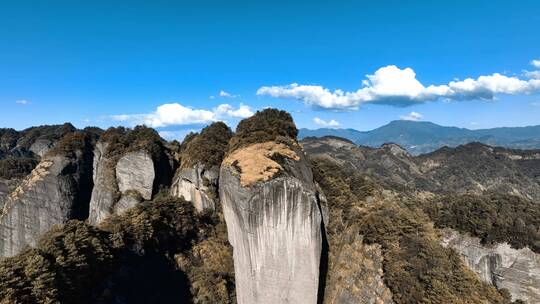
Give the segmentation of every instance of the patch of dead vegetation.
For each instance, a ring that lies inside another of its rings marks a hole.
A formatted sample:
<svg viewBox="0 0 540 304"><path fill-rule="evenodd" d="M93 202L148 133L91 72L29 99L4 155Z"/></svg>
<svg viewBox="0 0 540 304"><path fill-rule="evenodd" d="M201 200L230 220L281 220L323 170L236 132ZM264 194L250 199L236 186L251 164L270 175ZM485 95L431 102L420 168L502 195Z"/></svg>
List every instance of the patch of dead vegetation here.
<svg viewBox="0 0 540 304"><path fill-rule="evenodd" d="M240 182L243 187L249 186L262 181L268 181L277 173L284 169L279 163L274 160L277 157L283 157L298 161L300 160L299 156L288 146L282 143L279 143L272 141L254 144L238 149L231 153L224 159L223 164L229 166L237 167L240 171Z"/></svg>

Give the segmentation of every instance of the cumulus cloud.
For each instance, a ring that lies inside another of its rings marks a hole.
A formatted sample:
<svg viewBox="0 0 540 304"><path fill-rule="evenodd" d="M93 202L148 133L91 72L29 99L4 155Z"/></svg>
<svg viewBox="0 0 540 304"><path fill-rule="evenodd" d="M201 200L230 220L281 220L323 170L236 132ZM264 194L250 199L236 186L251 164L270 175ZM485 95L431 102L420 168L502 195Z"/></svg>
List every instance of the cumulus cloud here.
<svg viewBox="0 0 540 304"><path fill-rule="evenodd" d="M336 128L340 126L339 122L333 119L332 119L329 121L324 120L318 117L314 117L316 118L313 118L314 123L318 125L319 126L329 128Z"/></svg>
<svg viewBox="0 0 540 304"><path fill-rule="evenodd" d="M223 90L220 90L219 94L218 95L219 97L226 98L235 98L239 96L235 95L234 95L230 93Z"/></svg>
<svg viewBox="0 0 540 304"><path fill-rule="evenodd" d="M536 68L540 69L540 59L536 59L538 60L533 60L531 61L531 65L535 67Z"/></svg>
<svg viewBox="0 0 540 304"><path fill-rule="evenodd" d="M414 112L410 112L409 114L400 116L400 119L403 120L413 121L417 121L421 120L423 116L420 113L416 112L412 111Z"/></svg>
<svg viewBox="0 0 540 304"><path fill-rule="evenodd" d="M277 98L295 99L302 101L307 105L322 109L337 110L357 110L361 104L371 103L405 107L415 104L442 99L447 100L491 100L498 94L516 95L521 94L530 94L540 91L540 79L521 79L514 76L506 76L499 73L460 80L451 81L447 84L437 85L424 85L416 78L416 74L412 68L401 69L393 64L379 69L372 74L366 75L366 79L362 81L362 87L356 91L348 92L338 89L333 91L320 85L302 85L295 83L284 86L264 86L258 89L257 95L265 95Z"/></svg>
<svg viewBox="0 0 540 304"><path fill-rule="evenodd" d="M29 104L29 101L25 99L22 99L14 101L18 104L25 105Z"/></svg>
<svg viewBox="0 0 540 304"><path fill-rule="evenodd" d="M157 107L156 111L148 114L124 114L111 116L112 119L121 122L126 122L133 125L142 124L155 128L160 127L164 127L174 125L183 125L204 124L229 118L245 118L254 114L250 107L242 104L236 109L232 106L228 104L222 104L212 110L196 109L184 106L178 103L162 104Z"/></svg>

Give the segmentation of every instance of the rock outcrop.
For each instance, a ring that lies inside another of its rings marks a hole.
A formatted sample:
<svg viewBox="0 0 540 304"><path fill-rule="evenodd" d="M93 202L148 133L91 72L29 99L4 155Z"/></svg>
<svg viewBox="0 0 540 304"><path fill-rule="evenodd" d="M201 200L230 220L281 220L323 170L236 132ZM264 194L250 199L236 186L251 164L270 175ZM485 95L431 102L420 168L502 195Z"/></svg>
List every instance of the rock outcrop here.
<svg viewBox="0 0 540 304"><path fill-rule="evenodd" d="M90 202L89 223L98 224L111 214L119 214L145 200L151 200L160 188L169 182L172 169L160 138L155 131L144 127L138 127L133 130L117 129L112 129L105 132L102 138L96 145L94 150L93 177L94 186Z"/></svg>
<svg viewBox="0 0 540 304"><path fill-rule="evenodd" d="M65 153L61 151L46 155L38 165L7 198L3 207L0 217L0 256L13 256L26 246L33 246L42 234L49 230L54 224L61 224L70 219L85 219L88 215L88 206L92 184L92 149L82 134L80 138L73 137L66 140L71 144L76 141L81 140L80 146L76 150Z"/></svg>
<svg viewBox="0 0 540 304"><path fill-rule="evenodd" d="M274 141L254 144L235 150L224 159L220 172L220 198L227 226L229 241L233 247L235 272L238 303L317 303L321 252L325 238L322 207L319 193L310 169L300 147L295 142L279 143Z"/></svg>
<svg viewBox="0 0 540 304"><path fill-rule="evenodd" d="M116 161L115 157L111 157L107 156L107 143L100 142L96 145L94 163L94 174L93 176L94 186L90 203L90 207L89 222L95 224L99 223L108 216L112 214L119 214L137 204L143 200L151 200L153 193L153 187L155 176L154 163L150 154L144 151L128 152Z"/></svg>
<svg viewBox="0 0 540 304"><path fill-rule="evenodd" d="M536 254L528 248L518 249L511 248L507 243L491 245L485 245L481 244L480 239L463 234L450 229L444 229L443 245L452 248L461 254L465 263L469 267L485 282L491 283L500 289L504 288L508 290L512 296L513 300L521 299L529 303L540 303L540 254Z"/></svg>
<svg viewBox="0 0 540 304"><path fill-rule="evenodd" d="M228 143L232 136L232 131L223 122L216 122L203 129L200 134L192 134L186 137L180 150L180 160L181 164L176 173L172 182L170 194L176 197L181 197L188 201L192 202L197 211L201 212L205 210L213 210L220 213L222 208L218 208L219 168L224 156Z"/></svg>
<svg viewBox="0 0 540 304"><path fill-rule="evenodd" d="M219 175L219 167L215 166L208 169L207 170L203 164L197 164L191 168L183 168L178 170L173 180L171 187L171 195L177 197L182 197L186 200L192 202L197 211L201 212L204 210L215 210L217 206L217 190Z"/></svg>

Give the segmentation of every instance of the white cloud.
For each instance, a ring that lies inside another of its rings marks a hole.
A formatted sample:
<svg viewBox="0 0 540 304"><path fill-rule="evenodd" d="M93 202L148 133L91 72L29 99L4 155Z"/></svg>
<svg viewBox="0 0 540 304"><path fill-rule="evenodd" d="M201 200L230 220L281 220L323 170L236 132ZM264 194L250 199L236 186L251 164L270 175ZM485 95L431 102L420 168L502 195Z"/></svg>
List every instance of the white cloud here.
<svg viewBox="0 0 540 304"><path fill-rule="evenodd" d="M221 117L222 116L227 116L235 118L246 118L251 116L254 114L250 107L246 105L242 104L240 104L239 108L235 110L231 105L227 104L220 104L215 110L216 115Z"/></svg>
<svg viewBox="0 0 540 304"><path fill-rule="evenodd" d="M193 129L189 129L185 130L166 130L160 131L158 132L161 137L169 141L171 140L175 140L182 141L188 133L192 132L196 132L199 130Z"/></svg>
<svg viewBox="0 0 540 304"><path fill-rule="evenodd" d="M251 108L243 104L237 109L228 104L223 104L211 110L197 109L186 107L178 103L162 104L153 113L145 114L124 114L111 116L112 120L131 123L132 125L143 124L152 127L163 127L173 125L182 125L203 124L230 118L244 118L253 115Z"/></svg>
<svg viewBox="0 0 540 304"><path fill-rule="evenodd" d="M226 98L235 98L239 96L235 95L234 95L230 93L223 90L220 90L219 94L218 95L219 97Z"/></svg>
<svg viewBox="0 0 540 304"><path fill-rule="evenodd" d="M540 91L540 79L533 79L523 80L514 76L508 77L497 72L491 75L452 81L446 84L425 86L417 79L414 70L410 68L401 69L394 65L390 65L379 69L374 74L366 75L367 79L362 81L363 87L353 92L348 92L338 89L333 91L318 85L300 85L296 83L285 86L264 86L258 89L257 95L266 95L276 98L296 99L302 101L306 104L318 108L336 110L357 110L361 104L369 103L386 104L396 106L404 106L438 100L476 100L480 99L489 100L493 99L496 94L506 94L513 95L534 93Z"/></svg>
<svg viewBox="0 0 540 304"><path fill-rule="evenodd" d="M29 104L29 101L25 99L22 99L14 101L18 104L25 105Z"/></svg>
<svg viewBox="0 0 540 304"><path fill-rule="evenodd" d="M340 126L340 123L337 121L333 119L329 121L326 121L318 117L314 117L316 118L313 118L314 123L322 127L332 128L336 128Z"/></svg>
<svg viewBox="0 0 540 304"><path fill-rule="evenodd" d="M403 120L414 121L418 121L422 119L423 117L420 113L416 112L412 111L414 112L410 112L409 114L400 116L400 119Z"/></svg>
<svg viewBox="0 0 540 304"><path fill-rule="evenodd" d="M538 70L534 71L524 71L524 75L529 78L538 79L540 79L540 71Z"/></svg>
<svg viewBox="0 0 540 304"><path fill-rule="evenodd" d="M540 69L540 59L536 59L538 60L533 60L531 61L531 65L535 67L536 68Z"/></svg>

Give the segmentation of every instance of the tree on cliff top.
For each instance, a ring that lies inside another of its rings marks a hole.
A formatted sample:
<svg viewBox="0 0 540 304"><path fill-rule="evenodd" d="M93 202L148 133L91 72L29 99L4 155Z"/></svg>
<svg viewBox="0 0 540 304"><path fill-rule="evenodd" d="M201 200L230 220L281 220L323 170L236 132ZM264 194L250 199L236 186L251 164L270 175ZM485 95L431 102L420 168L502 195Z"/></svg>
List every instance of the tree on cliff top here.
<svg viewBox="0 0 540 304"><path fill-rule="evenodd" d="M220 164L222 160L229 141L233 134L229 127L224 122L215 122L203 129L199 135L188 137L184 142L188 141L185 149L182 153L181 160L181 164L182 168L192 167L194 165L199 162L209 167Z"/></svg>
<svg viewBox="0 0 540 304"><path fill-rule="evenodd" d="M266 109L262 111L259 111L254 115L241 121L237 126L235 135L229 143L229 151L233 151L241 147L256 143L276 140L279 137L287 137L296 140L298 134L298 130L290 114L285 111L274 109Z"/></svg>

